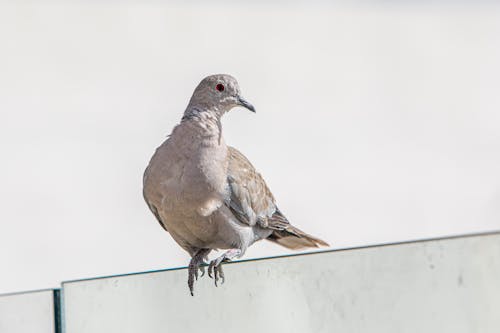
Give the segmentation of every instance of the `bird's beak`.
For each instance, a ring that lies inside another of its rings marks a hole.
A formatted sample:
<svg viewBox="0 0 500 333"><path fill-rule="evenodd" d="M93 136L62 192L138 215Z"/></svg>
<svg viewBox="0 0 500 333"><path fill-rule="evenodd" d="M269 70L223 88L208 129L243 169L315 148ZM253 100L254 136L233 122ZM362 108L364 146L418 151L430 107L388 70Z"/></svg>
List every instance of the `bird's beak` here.
<svg viewBox="0 0 500 333"><path fill-rule="evenodd" d="M239 105L255 113L256 112L254 106L247 101L243 98L240 96L238 96L237 99L238 105Z"/></svg>

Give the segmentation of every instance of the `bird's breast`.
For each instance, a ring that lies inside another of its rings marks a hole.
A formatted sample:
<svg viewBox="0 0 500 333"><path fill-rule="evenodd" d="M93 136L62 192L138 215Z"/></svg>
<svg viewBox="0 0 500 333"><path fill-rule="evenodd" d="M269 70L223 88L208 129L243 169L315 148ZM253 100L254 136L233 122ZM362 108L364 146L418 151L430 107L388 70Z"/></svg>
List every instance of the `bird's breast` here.
<svg viewBox="0 0 500 333"><path fill-rule="evenodd" d="M179 143L177 139L171 137L163 146L158 149L150 164L157 167L152 169L144 186L157 187L158 197L161 201L160 205L166 214L183 215L197 214L203 216L209 216L223 204L228 192L227 177L227 158L228 150L223 140L204 138L197 139L192 137L186 142Z"/></svg>

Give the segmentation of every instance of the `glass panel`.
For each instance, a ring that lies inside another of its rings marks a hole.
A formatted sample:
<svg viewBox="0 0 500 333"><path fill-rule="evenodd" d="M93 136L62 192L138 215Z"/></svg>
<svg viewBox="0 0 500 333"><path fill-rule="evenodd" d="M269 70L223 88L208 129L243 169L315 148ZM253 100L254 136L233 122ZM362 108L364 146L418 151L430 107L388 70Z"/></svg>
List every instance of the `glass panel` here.
<svg viewBox="0 0 500 333"><path fill-rule="evenodd" d="M40 291L26 292L0 295L0 332L11 333L56 333L55 313L58 309L55 309L55 300L58 294L57 290L42 290Z"/></svg>
<svg viewBox="0 0 500 333"><path fill-rule="evenodd" d="M179 269L67 282L63 284L67 332L77 333L119 332L123 333L156 332L353 332L497 332L500 327L500 283L500 233L403 243L397 244L239 262L225 265L226 283L216 288L213 281L205 275L195 283L195 297L190 297L187 286L187 273L185 269Z"/></svg>

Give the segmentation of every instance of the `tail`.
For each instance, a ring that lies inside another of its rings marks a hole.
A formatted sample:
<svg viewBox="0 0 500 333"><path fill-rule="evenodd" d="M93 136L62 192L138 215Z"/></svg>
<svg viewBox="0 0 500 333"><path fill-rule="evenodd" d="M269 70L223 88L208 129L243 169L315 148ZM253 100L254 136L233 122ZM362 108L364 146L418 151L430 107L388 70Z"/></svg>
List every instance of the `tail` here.
<svg viewBox="0 0 500 333"><path fill-rule="evenodd" d="M282 230L276 230L266 239L268 240L290 249L297 250L306 248L310 248L329 247L330 245L324 241L308 234L293 226L288 225L286 229Z"/></svg>

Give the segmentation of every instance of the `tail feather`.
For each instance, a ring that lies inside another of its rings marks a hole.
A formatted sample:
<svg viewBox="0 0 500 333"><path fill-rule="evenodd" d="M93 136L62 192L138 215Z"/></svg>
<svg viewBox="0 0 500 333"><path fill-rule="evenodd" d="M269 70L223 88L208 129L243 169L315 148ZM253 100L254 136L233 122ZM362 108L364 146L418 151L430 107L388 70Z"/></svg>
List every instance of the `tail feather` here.
<svg viewBox="0 0 500 333"><path fill-rule="evenodd" d="M268 240L290 249L297 250L301 249L310 248L329 247L330 245L324 241L320 239L310 235L293 226L289 225L286 229L282 230L276 230L266 239Z"/></svg>

